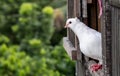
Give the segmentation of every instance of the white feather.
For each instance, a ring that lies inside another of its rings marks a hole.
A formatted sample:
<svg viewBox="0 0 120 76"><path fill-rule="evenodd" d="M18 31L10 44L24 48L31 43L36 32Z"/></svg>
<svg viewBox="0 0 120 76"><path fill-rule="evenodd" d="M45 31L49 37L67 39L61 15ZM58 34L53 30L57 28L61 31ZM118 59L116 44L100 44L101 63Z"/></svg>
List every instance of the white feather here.
<svg viewBox="0 0 120 76"><path fill-rule="evenodd" d="M79 19L73 18L71 18L67 20L66 24L68 24L71 20L72 23L67 26L72 29L73 32L77 35L79 42L80 49L83 54L94 59L100 60L99 61L99 63L102 64L102 53L101 38L101 33L100 33L95 30L91 28L90 28L83 23L78 20Z"/></svg>

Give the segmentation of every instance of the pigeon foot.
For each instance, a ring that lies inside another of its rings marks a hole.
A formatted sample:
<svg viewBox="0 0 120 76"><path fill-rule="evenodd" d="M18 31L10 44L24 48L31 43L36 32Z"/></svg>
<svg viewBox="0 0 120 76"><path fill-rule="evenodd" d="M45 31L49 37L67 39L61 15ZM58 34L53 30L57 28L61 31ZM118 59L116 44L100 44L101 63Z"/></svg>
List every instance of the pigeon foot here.
<svg viewBox="0 0 120 76"><path fill-rule="evenodd" d="M94 64L90 66L90 67L92 71L92 72L97 71L102 68L102 65L100 64Z"/></svg>

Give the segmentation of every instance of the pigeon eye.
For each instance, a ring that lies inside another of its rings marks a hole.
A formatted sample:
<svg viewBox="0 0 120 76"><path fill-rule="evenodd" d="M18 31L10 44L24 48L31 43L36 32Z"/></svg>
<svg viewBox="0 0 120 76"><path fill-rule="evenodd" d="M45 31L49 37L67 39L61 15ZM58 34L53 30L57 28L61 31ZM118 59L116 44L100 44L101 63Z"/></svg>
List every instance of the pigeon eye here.
<svg viewBox="0 0 120 76"><path fill-rule="evenodd" d="M71 22L70 20L69 24L73 23Z"/></svg>

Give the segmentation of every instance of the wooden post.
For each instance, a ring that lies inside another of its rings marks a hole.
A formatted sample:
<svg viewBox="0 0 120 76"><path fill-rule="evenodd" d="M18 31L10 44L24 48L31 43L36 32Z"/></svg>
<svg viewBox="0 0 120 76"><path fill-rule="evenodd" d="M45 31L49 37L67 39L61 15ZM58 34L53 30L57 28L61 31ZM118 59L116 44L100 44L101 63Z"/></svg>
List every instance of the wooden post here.
<svg viewBox="0 0 120 76"><path fill-rule="evenodd" d="M67 37L64 37L63 40L63 45L66 51L72 60L77 60L77 49L75 47L75 35L72 31L71 29L67 28ZM67 18L71 18L74 17L74 0L67 0L67 9L68 7L67 14Z"/></svg>
<svg viewBox="0 0 120 76"><path fill-rule="evenodd" d="M111 72L112 75L110 76L120 76L120 39L119 41L120 37L120 0L110 0L110 2L109 2L111 6L110 10L111 8L111 24L112 38L112 48L111 55L112 59L111 57L112 61L111 59L112 63L112 71L110 70L112 73Z"/></svg>
<svg viewBox="0 0 120 76"><path fill-rule="evenodd" d="M102 48L103 52L102 50L103 54L102 52L103 56L103 66L104 70L103 73L104 71L104 76L112 76L112 69L111 71L112 67L111 63L112 64L111 56L112 46L112 42L111 44L112 40L111 37L112 39L111 35L112 37L111 26L111 8L109 4L109 0L103 0L103 10L104 8L103 12L102 27L102 31L101 29L102 33Z"/></svg>
<svg viewBox="0 0 120 76"><path fill-rule="evenodd" d="M120 76L120 39L119 41L120 37L120 8L117 8L113 6L111 12L112 10L111 18L112 16L112 21L111 19L112 23L112 49L111 53L112 59L112 76Z"/></svg>
<svg viewBox="0 0 120 76"><path fill-rule="evenodd" d="M80 50L79 46L79 42L77 38L77 36L75 36L75 47L77 50L77 54L76 67L76 76L85 76L85 67L83 63L84 63L83 60L83 56ZM74 16L80 18L81 21L82 19L82 10L81 12L82 8L81 5L82 5L81 1L83 0L74 0L74 6L75 4L74 9Z"/></svg>
<svg viewBox="0 0 120 76"><path fill-rule="evenodd" d="M67 18L73 18L74 16L74 0L67 0L67 8L68 6L67 14ZM69 40L70 40L74 47L75 47L75 38L74 40L75 35L72 31L71 29L67 28L67 36Z"/></svg>

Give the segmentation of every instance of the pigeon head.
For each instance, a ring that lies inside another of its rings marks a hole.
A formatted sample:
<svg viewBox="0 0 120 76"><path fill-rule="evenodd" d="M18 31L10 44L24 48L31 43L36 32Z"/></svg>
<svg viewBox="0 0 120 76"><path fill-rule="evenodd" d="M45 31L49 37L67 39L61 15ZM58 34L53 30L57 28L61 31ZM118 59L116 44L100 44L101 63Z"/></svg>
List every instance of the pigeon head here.
<svg viewBox="0 0 120 76"><path fill-rule="evenodd" d="M67 27L71 28L74 27L78 22L79 20L76 16L75 18L71 18L67 19L66 23L65 28L69 28Z"/></svg>

